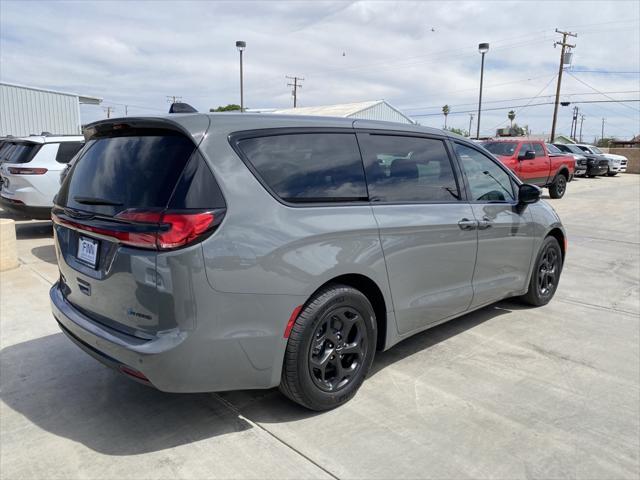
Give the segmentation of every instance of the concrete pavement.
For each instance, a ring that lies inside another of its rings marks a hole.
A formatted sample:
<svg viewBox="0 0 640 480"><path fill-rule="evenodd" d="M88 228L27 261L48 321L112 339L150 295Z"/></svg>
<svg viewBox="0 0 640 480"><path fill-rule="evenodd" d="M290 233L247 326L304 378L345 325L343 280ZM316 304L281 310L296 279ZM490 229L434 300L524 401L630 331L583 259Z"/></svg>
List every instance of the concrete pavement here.
<svg viewBox="0 0 640 480"><path fill-rule="evenodd" d="M165 394L134 383L103 367L72 344L59 331L49 311L47 290L58 276L49 223L20 222L17 234L21 267L0 275L0 387L0 477L5 478L228 478L638 478L640 474L640 176L624 175L611 178L580 179L570 184L565 199L549 200L560 214L569 234L569 252L558 293L550 305L535 309L523 307L515 301L504 301L413 337L376 357L372 372L355 399L340 409L320 414L311 413L286 400L277 390L188 395Z"/></svg>

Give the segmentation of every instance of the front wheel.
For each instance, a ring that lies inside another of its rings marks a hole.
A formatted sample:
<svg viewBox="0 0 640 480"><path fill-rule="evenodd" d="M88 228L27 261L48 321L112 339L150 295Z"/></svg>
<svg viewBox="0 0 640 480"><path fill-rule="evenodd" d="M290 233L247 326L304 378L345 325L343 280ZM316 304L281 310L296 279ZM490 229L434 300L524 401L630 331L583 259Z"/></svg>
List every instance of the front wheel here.
<svg viewBox="0 0 640 480"><path fill-rule="evenodd" d="M307 303L296 320L290 334L286 349L280 387L281 392L292 400L309 409L320 411L334 408L345 403L354 396L364 380L371 365L375 352L377 328L375 315L372 305L365 295L352 287L341 285L332 285L316 293Z"/></svg>
<svg viewBox="0 0 640 480"><path fill-rule="evenodd" d="M555 179L549 188L550 197L555 199L562 198L566 191L567 182L567 178L562 174L558 174Z"/></svg>
<svg viewBox="0 0 640 480"><path fill-rule="evenodd" d="M547 304L553 297L556 291L563 265L562 254L559 243L556 238L549 236L545 238L535 263L532 273L527 294L521 297L524 302L534 306L541 306Z"/></svg>
<svg viewBox="0 0 640 480"><path fill-rule="evenodd" d="M609 170L607 173L607 176L611 177L616 176L618 172L613 172Z"/></svg>

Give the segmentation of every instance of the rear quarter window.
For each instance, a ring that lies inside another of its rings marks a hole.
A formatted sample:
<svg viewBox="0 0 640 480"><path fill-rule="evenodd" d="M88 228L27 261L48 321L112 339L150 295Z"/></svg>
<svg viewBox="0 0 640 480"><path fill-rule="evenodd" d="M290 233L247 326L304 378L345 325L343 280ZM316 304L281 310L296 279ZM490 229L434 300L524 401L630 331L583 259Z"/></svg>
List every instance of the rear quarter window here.
<svg viewBox="0 0 640 480"><path fill-rule="evenodd" d="M245 160L261 181L277 196L285 201L293 203L367 200L367 194L363 167L356 138L354 133L302 133L298 134L286 134L239 139L236 144Z"/></svg>
<svg viewBox="0 0 640 480"><path fill-rule="evenodd" d="M66 164L83 148L84 142L61 142L59 146L58 150L56 154L56 162Z"/></svg>

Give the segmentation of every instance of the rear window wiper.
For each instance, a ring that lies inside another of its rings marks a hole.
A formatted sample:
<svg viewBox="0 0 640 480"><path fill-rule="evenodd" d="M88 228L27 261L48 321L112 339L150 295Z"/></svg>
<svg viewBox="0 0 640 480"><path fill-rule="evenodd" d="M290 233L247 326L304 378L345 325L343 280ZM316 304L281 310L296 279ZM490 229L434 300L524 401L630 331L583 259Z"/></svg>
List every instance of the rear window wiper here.
<svg viewBox="0 0 640 480"><path fill-rule="evenodd" d="M93 197L77 196L73 196L74 200L80 204L91 205L104 205L117 206L121 206L124 204L121 202L112 201L110 200L101 198Z"/></svg>

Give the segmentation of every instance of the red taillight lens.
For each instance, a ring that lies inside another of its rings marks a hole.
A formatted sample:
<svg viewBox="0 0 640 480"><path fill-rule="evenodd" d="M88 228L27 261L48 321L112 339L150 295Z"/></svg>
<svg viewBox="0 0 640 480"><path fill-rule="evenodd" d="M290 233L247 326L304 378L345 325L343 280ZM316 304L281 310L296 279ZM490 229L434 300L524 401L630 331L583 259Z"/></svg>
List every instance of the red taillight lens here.
<svg viewBox="0 0 640 480"><path fill-rule="evenodd" d="M45 168L33 168L13 167L8 168L9 173L13 174L24 175L42 175L49 171Z"/></svg>
<svg viewBox="0 0 640 480"><path fill-rule="evenodd" d="M71 226L75 228L111 237L116 239L125 245L141 248L164 250L175 248L188 244L220 223L223 211L219 211L219 219L214 212L184 213L167 213L156 211L134 210L123 211L114 217L118 220L123 220L128 222L111 228L77 222L51 214L54 222Z"/></svg>

